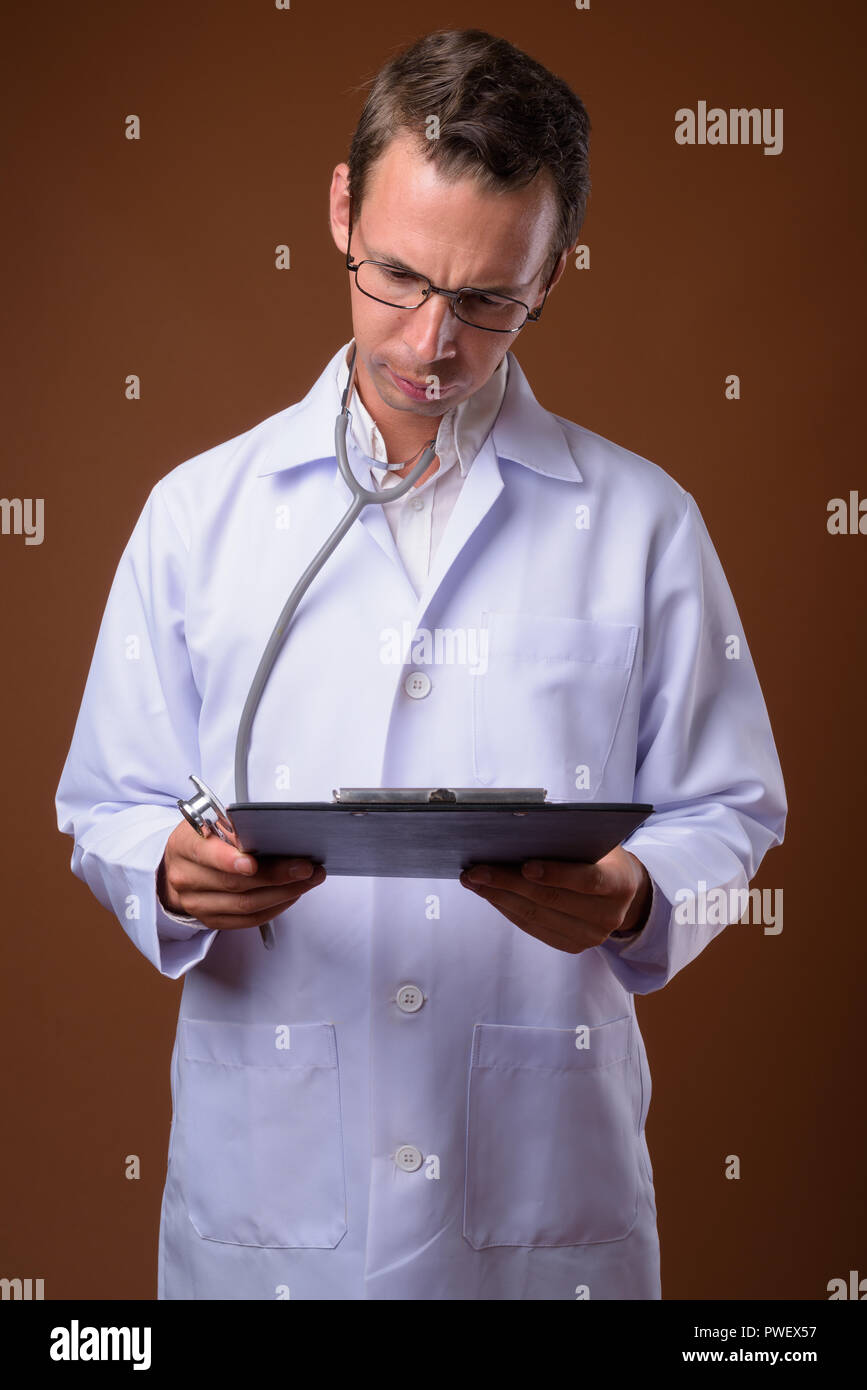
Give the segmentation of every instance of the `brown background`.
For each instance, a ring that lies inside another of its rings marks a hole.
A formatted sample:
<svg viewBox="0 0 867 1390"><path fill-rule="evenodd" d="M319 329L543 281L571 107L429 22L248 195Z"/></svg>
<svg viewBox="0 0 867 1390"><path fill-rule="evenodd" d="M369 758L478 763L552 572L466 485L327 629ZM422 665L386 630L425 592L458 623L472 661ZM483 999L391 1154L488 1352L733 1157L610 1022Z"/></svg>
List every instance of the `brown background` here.
<svg viewBox="0 0 867 1390"><path fill-rule="evenodd" d="M827 1298L828 1279L867 1269L864 1234L863 579L866 537L827 534L827 500L866 485L862 446L864 302L863 7L762 0L593 0L589 13L564 0L424 6L295 0L285 13L262 1L6 6L4 267L7 334L4 495L45 498L45 543L0 535L2 578L4 824L2 1217L0 1276L44 1277L46 1298L155 1298L157 1229L170 1121L169 1060L182 983L161 978L68 867L73 841L58 834L53 804L105 600L120 554L153 483L179 463L303 397L350 329L347 276L326 224L331 169L346 157L366 81L390 52L430 28L476 26L503 35L567 79L591 114L593 191L582 238L591 248L591 271L567 270L539 325L522 333L515 350L542 404L657 462L696 497L727 573L756 662L786 779L790 810L786 844L768 855L753 886L784 889L784 932L734 924L664 990L637 1003L655 1082L647 1129L657 1187L664 1298ZM680 147L674 141L674 111L708 105L784 108L784 152L766 157L760 147ZM126 374L142 376L142 400L124 400ZM292 270L274 269L274 246L291 245ZM724 399L724 376L741 375L742 400ZM141 1155L143 1179L125 1180L124 1157ZM141 116L142 140L123 138L128 113ZM728 1153L742 1157L741 1180L723 1178Z"/></svg>

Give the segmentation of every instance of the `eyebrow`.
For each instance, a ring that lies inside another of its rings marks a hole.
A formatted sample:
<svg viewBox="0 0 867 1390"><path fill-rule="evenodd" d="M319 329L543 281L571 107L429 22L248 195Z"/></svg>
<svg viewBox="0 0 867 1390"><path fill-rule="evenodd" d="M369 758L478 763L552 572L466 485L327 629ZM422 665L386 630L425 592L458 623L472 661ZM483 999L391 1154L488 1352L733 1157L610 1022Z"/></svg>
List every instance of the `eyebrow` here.
<svg viewBox="0 0 867 1390"><path fill-rule="evenodd" d="M369 258L385 262L410 273L420 276L421 272L403 262L399 257L368 247ZM497 286L468 285L459 288L469 288L492 294L499 294L513 298L517 297L517 291L522 290L522 285L509 287Z"/></svg>

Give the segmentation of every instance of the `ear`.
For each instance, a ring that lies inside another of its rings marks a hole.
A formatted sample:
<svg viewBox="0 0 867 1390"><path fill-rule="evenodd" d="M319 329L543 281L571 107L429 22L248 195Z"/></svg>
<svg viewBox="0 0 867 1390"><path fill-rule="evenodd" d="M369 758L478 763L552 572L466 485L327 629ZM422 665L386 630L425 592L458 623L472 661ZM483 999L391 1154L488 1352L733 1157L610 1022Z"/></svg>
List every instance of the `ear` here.
<svg viewBox="0 0 867 1390"><path fill-rule="evenodd" d="M329 219L332 236L337 247L345 256L349 242L349 212L350 208L349 187L349 167L345 162L335 166L332 178L329 200Z"/></svg>
<svg viewBox="0 0 867 1390"><path fill-rule="evenodd" d="M552 290L562 276L568 259L572 252L572 248L566 248L561 254L553 270L548 288L548 294ZM539 309L546 300L546 287L545 282L541 282L533 302L529 306L531 310Z"/></svg>
<svg viewBox="0 0 867 1390"><path fill-rule="evenodd" d="M559 258L553 272L550 282L548 292L550 293L559 281L563 274L567 263L574 251L574 247L564 249ZM542 283L537 298L536 303L533 307L537 307L542 300L545 292L545 287Z"/></svg>
<svg viewBox="0 0 867 1390"><path fill-rule="evenodd" d="M549 291L557 284L564 272L567 263L574 253L575 247L571 247L565 249L561 254L556 267L550 284Z"/></svg>

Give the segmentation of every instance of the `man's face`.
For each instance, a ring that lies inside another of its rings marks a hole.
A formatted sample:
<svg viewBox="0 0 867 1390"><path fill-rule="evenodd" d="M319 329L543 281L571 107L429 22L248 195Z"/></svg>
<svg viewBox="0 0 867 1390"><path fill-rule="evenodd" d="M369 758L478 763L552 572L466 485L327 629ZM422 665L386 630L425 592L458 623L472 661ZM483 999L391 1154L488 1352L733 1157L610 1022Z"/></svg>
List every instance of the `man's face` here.
<svg viewBox="0 0 867 1390"><path fill-rule="evenodd" d="M519 192L497 194L482 191L471 177L448 183L418 151L417 143L405 133L395 137L370 172L367 191L352 233L351 252L356 262L366 259L394 261L429 278L434 285L455 290L466 286L508 294L535 308L545 294L542 278L555 227L556 197L547 173ZM357 345L357 380L368 408L388 419L390 411L437 418L479 389L490 377L519 334L487 332L456 319L446 298L433 293L421 307L410 310L387 306L361 293L350 275L353 332ZM345 254L348 231L347 165L336 168L331 189L331 225L336 244ZM420 399L405 390L395 376L425 387L431 374L439 379L439 399ZM554 278L558 280L567 259L564 251Z"/></svg>

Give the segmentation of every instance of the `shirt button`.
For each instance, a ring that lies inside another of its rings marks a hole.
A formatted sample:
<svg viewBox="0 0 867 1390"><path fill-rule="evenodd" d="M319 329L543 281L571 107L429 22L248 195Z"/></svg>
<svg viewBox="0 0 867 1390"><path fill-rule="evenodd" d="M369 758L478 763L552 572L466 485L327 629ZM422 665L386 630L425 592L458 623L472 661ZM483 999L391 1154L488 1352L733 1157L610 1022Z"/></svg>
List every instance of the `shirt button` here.
<svg viewBox="0 0 867 1390"><path fill-rule="evenodd" d="M411 1014L416 1012L423 1006L424 997L421 989L413 984L405 984L397 991L396 1002L401 1011Z"/></svg>
<svg viewBox="0 0 867 1390"><path fill-rule="evenodd" d="M431 680L425 672L413 671L405 678L404 689L411 698L417 699L424 698L429 692L431 688Z"/></svg>
<svg viewBox="0 0 867 1390"><path fill-rule="evenodd" d="M423 499L419 498L414 498L412 501L413 508L417 511L423 509L424 505L425 505Z"/></svg>
<svg viewBox="0 0 867 1390"><path fill-rule="evenodd" d="M395 1154L395 1164L404 1171L411 1172L415 1171L421 1166L423 1159L421 1152L414 1145L402 1145Z"/></svg>

